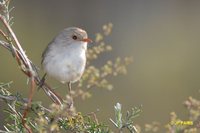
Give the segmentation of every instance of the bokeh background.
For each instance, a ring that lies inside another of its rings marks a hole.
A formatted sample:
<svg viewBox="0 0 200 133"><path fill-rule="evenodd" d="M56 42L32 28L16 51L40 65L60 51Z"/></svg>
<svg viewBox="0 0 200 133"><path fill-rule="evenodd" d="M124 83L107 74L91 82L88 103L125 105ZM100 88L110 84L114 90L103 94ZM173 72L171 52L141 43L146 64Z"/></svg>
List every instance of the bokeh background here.
<svg viewBox="0 0 200 133"><path fill-rule="evenodd" d="M64 28L71 26L77 26L87 30L90 38L95 39L95 33L102 31L101 26L111 21L114 26L112 34L104 41L112 45L113 49L112 53L106 54L98 59L98 63L93 65L102 66L106 60L118 57L132 56L134 60L132 64L128 66L128 74L125 76L121 76L111 79L114 85L113 91L109 91L101 89L93 89L93 97L84 101L80 101L76 103L77 110L84 113L88 113L100 109L100 111L97 115L100 121L110 124L109 120L114 114L113 106L119 101L122 105L124 112L132 107L143 105L143 111L139 118L135 118L135 122L141 125L155 121L159 121L162 125L167 124L170 112L175 111L181 119L187 119L188 113L182 104L190 95L195 98L199 98L200 78L200 25L200 1L176 0L161 1L157 0L148 1L142 0L126 0L122 1L118 0L103 0L99 1L95 0L88 0L84 1L80 0L21 0L15 1L10 4L16 8L12 12L14 24L13 28L24 49L31 60L40 67L41 55L46 46L57 33ZM7 50L0 46L0 82L14 81L10 89L12 93L20 92L25 98L28 93L26 82L26 78L18 68L15 61ZM34 100L41 100L46 106L51 102L42 91L35 92ZM52 86L58 87L57 92L64 95L67 91L65 86L54 80L49 80ZM1 128L4 120L1 115L0 122ZM0 111L4 108L1 101Z"/></svg>

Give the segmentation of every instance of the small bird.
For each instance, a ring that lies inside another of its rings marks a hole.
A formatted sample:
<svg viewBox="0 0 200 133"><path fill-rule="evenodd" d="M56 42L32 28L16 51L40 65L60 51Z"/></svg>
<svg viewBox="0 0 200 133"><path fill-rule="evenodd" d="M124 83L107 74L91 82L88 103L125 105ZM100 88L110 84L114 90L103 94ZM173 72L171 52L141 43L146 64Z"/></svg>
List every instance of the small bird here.
<svg viewBox="0 0 200 133"><path fill-rule="evenodd" d="M42 55L42 66L44 70L46 73L44 77L46 76L46 74L56 79L62 83L68 85L69 89L70 92L71 90L71 83L73 83L79 80L84 72L86 64L86 58L87 44L92 42L92 40L88 38L87 32L85 30L75 27L69 27L60 32L48 45L46 49L44 51Z"/></svg>

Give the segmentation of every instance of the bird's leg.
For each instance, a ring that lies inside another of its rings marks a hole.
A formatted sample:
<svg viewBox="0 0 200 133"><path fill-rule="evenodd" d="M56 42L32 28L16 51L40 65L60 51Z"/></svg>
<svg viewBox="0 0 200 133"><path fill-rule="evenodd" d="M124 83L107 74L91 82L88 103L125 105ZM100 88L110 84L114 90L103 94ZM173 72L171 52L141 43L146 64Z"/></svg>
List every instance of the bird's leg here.
<svg viewBox="0 0 200 133"><path fill-rule="evenodd" d="M40 81L38 85L38 90L43 86L46 79L46 77L47 73L45 73Z"/></svg>
<svg viewBox="0 0 200 133"><path fill-rule="evenodd" d="M68 82L68 87L70 95L71 93L71 82Z"/></svg>
<svg viewBox="0 0 200 133"><path fill-rule="evenodd" d="M73 107L73 97L71 93L71 82L68 82L69 95L70 97L69 108Z"/></svg>

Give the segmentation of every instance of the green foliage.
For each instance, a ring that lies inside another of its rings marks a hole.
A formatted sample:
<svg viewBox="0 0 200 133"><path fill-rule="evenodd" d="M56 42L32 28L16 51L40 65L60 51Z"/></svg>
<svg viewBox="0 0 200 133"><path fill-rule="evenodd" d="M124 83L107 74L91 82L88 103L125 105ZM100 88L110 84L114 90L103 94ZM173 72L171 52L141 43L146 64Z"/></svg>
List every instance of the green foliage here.
<svg viewBox="0 0 200 133"><path fill-rule="evenodd" d="M33 132L45 133L52 132L57 132L57 133L61 132L84 133L112 133L111 129L106 125L102 123L99 123L95 113L92 113L84 115L80 112L76 112L75 108L70 108L68 102L67 98L62 106L52 103L48 109L42 106L42 103L38 102L32 102L32 103L29 110L29 115L26 119L26 122L29 127L31 127ZM16 95L12 95L12 99L11 97L9 97L3 100L7 101L8 108L7 108L3 111L8 114L8 118L6 119L7 123L4 127L6 131L0 131L5 133L12 132L26 132L26 131L22 124L22 115L20 109L23 109L25 107L26 101L22 100L17 100L19 99L23 99L22 96ZM134 108L130 111L132 112L127 112L126 118L122 120L121 105L122 104L117 103L116 107L115 105L115 109L116 123L112 121L120 131L124 128L125 128L129 129L131 133L135 133L136 129L132 124L133 124L133 119L137 116L138 116L141 111L139 108ZM1 87L1 92L6 90L8 92L5 87ZM0 94L1 98L2 98L3 94ZM18 99L13 99L14 97L15 98L18 97ZM8 85L4 84L2 85L6 86Z"/></svg>
<svg viewBox="0 0 200 133"><path fill-rule="evenodd" d="M6 88L10 88L10 84L13 82L9 82L7 83L0 83L0 89L1 87L0 94L3 96L8 96L12 94L8 91L7 90Z"/></svg>
<svg viewBox="0 0 200 133"><path fill-rule="evenodd" d="M132 108L131 111L127 111L127 113L125 119L123 119L122 114L122 105L119 103L118 103L114 106L115 114L115 120L114 122L111 118L110 120L119 130L121 133L125 128L127 129L132 133L136 133L138 132L136 127L134 126L133 125L133 121L135 117L139 116L139 115L142 111L140 106L140 108L136 107Z"/></svg>

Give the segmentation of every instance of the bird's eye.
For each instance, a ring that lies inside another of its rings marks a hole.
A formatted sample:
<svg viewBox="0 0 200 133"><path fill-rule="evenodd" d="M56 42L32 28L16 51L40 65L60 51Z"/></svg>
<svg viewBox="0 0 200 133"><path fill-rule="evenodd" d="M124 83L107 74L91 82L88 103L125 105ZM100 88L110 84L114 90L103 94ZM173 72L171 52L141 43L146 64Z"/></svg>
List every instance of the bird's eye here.
<svg viewBox="0 0 200 133"><path fill-rule="evenodd" d="M73 40L77 40L77 36L75 35L73 35L72 38Z"/></svg>

